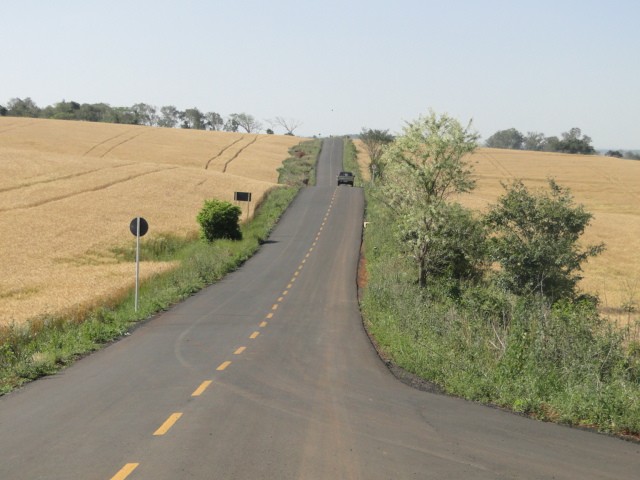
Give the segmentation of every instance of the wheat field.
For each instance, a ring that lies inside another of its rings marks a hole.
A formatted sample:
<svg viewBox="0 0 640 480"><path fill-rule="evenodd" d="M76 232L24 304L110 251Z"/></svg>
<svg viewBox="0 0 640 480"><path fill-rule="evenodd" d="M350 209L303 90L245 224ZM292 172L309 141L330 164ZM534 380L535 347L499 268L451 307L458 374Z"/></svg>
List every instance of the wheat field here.
<svg viewBox="0 0 640 480"><path fill-rule="evenodd" d="M640 161L636 161L591 155L573 155L556 153L480 148L467 159L473 168L477 185L475 191L460 198L462 204L482 212L505 192L502 183L509 184L512 180L521 179L530 189L547 188L547 178L553 178L561 185L570 188L576 203L583 204L587 210L593 214L593 220L580 241L584 245L604 242L607 248L600 256L591 259L584 265L583 278L580 285L582 291L597 295L600 299L602 312L620 325L640 319L638 312L640 308ZM359 159L366 168L367 160L361 144L358 148Z"/></svg>
<svg viewBox="0 0 640 480"><path fill-rule="evenodd" d="M134 281L133 265L118 262L111 249L136 241L129 231L129 222L138 215L144 217L150 225L148 237L171 232L183 236L193 235L199 229L195 218L205 199L214 198L232 201L235 190L252 192L253 205L260 202L266 192L277 186L277 169L288 156L288 149L301 141L297 137L170 129L124 125L22 118L0 117L0 251L2 255L0 282L0 324L20 323L39 315L58 314L95 304L131 287ZM173 267L169 262L142 262L140 270L143 278Z"/></svg>

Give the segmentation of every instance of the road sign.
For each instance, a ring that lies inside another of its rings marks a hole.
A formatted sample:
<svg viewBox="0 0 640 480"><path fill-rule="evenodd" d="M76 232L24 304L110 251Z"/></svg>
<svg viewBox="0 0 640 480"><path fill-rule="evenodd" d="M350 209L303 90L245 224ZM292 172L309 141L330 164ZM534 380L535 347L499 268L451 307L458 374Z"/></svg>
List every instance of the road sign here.
<svg viewBox="0 0 640 480"><path fill-rule="evenodd" d="M234 192L234 199L235 201L239 201L250 202L251 200L251 192Z"/></svg>
<svg viewBox="0 0 640 480"><path fill-rule="evenodd" d="M134 236L138 236L138 219L139 221L139 232L140 230L139 236L141 237L145 235L148 231L148 223L144 218L140 217L136 217L131 221L130 226L130 231Z"/></svg>

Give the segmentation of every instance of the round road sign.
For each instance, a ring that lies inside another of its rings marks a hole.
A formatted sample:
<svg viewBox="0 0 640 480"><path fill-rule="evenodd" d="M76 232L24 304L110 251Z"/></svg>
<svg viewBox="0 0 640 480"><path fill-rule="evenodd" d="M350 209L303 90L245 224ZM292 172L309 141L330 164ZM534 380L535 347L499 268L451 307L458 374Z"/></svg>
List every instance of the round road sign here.
<svg viewBox="0 0 640 480"><path fill-rule="evenodd" d="M139 236L141 237L145 235L148 231L148 225L147 221L143 218L139 216L140 225L140 229ZM138 216L131 221L130 226L130 230L133 235L136 236L138 232L137 229L137 224Z"/></svg>

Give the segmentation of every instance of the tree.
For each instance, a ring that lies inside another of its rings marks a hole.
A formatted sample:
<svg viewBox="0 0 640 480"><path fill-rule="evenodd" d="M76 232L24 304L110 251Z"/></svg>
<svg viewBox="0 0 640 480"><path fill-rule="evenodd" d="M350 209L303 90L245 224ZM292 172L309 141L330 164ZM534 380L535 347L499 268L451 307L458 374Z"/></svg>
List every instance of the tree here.
<svg viewBox="0 0 640 480"><path fill-rule="evenodd" d="M195 107L185 110L182 118L183 122L181 128L202 130L205 128L205 118L203 114L200 110Z"/></svg>
<svg viewBox="0 0 640 480"><path fill-rule="evenodd" d="M549 192L531 193L520 180L515 181L509 186L505 186L506 192L485 216L486 225L496 234L490 239L490 258L501 266L501 271L498 275L499 282L509 290L518 294L531 294L538 293L553 301L563 298L574 298L582 263L603 251L604 244L595 245L580 249L577 243L593 216L580 205L575 205L569 190L558 185L554 180L549 179Z"/></svg>
<svg viewBox="0 0 640 480"><path fill-rule="evenodd" d="M303 124L301 121L295 119L280 117L275 117L275 119L269 123L280 126L285 129L286 135L294 136L294 131Z"/></svg>
<svg viewBox="0 0 640 480"><path fill-rule="evenodd" d="M24 117L30 117L35 118L39 117L40 109L31 98L28 97L23 100L19 98L11 98L7 104L7 116Z"/></svg>
<svg viewBox="0 0 640 480"><path fill-rule="evenodd" d="M545 144L545 138L543 133L537 132L527 132L527 133L523 140L522 149L527 150L536 151L540 151L544 150Z"/></svg>
<svg viewBox="0 0 640 480"><path fill-rule="evenodd" d="M241 213L240 207L235 206L228 202L215 199L211 200L205 200L203 208L197 215L197 220L201 227L200 235L202 239L212 243L216 239L220 239L225 238L235 240L242 240L242 233L239 226L239 220Z"/></svg>
<svg viewBox="0 0 640 480"><path fill-rule="evenodd" d="M573 128L568 132L562 133L562 140L560 140L557 146L557 151L565 153L578 154L591 154L595 153L595 149L591 145L591 138L583 134L579 128Z"/></svg>
<svg viewBox="0 0 640 480"><path fill-rule="evenodd" d="M551 136L545 138L543 150L546 151L550 152L554 152L559 151L559 145L560 141L558 137L556 136Z"/></svg>
<svg viewBox="0 0 640 480"><path fill-rule="evenodd" d="M153 126L157 126L159 118L158 117L156 107L143 103L137 103L131 107L131 111L132 111L136 118L136 123L140 125Z"/></svg>
<svg viewBox="0 0 640 480"><path fill-rule="evenodd" d="M2 105L0 105L0 116L6 116L8 111L7 108Z"/></svg>
<svg viewBox="0 0 640 480"><path fill-rule="evenodd" d="M230 115L230 120L235 123L238 127L243 129L248 133L257 133L262 129L262 124L256 120L253 116L245 113L234 113Z"/></svg>
<svg viewBox="0 0 640 480"><path fill-rule="evenodd" d="M222 130L224 125L224 121L221 115L215 112L208 112L204 115L205 121L205 127L210 130L217 131Z"/></svg>
<svg viewBox="0 0 640 480"><path fill-rule="evenodd" d="M624 154L621 151L617 150L610 150L606 152L605 156L613 157L618 158L624 158Z"/></svg>
<svg viewBox="0 0 640 480"><path fill-rule="evenodd" d="M379 130L363 128L359 136L370 159L370 165L372 177L374 179L383 175L384 166L381 160L384 150L394 139L393 135L389 134L387 130Z"/></svg>
<svg viewBox="0 0 640 480"><path fill-rule="evenodd" d="M160 112L161 116L158 122L158 126L172 128L176 127L180 121L183 115L183 113L174 106L169 105L161 107Z"/></svg>
<svg viewBox="0 0 640 480"><path fill-rule="evenodd" d="M494 148L513 149L517 150L521 149L524 141L524 135L514 128L510 128L510 129L498 131L486 140L485 145L490 148Z"/></svg>
<svg viewBox="0 0 640 480"><path fill-rule="evenodd" d="M469 130L470 126L463 128L459 122L445 114L438 115L431 111L429 115L407 124L402 133L384 152L383 158L386 168L379 194L381 198L391 209L396 220L397 233L403 249L416 262L418 271L418 284L426 286L428 276L440 262L442 251L437 245L443 241L436 232L442 232L450 216L447 200L453 195L470 191L474 186L470 168L463 158L476 149L478 134Z"/></svg>
<svg viewBox="0 0 640 480"><path fill-rule="evenodd" d="M224 124L223 129L228 132L237 132L239 128L239 125L236 119L232 116L230 116Z"/></svg>

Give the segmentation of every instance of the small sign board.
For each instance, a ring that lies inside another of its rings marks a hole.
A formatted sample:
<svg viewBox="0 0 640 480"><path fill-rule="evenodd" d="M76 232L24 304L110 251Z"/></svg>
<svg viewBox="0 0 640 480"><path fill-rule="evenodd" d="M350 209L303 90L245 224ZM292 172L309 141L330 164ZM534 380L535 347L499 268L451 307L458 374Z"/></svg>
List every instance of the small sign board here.
<svg viewBox="0 0 640 480"><path fill-rule="evenodd" d="M141 237L145 235L148 231L149 226L147 221L143 218L139 216L139 221L140 229L139 236ZM134 236L138 236L138 216L131 221L130 226L130 231Z"/></svg>
<svg viewBox="0 0 640 480"><path fill-rule="evenodd" d="M251 200L251 192L234 192L234 200L237 201L250 202Z"/></svg>

